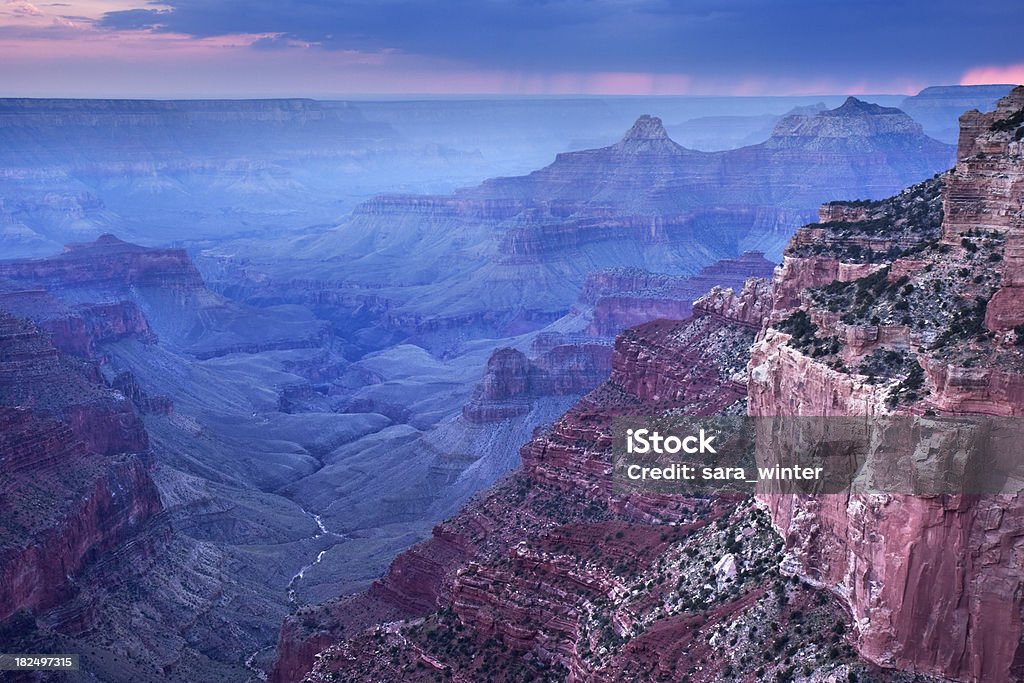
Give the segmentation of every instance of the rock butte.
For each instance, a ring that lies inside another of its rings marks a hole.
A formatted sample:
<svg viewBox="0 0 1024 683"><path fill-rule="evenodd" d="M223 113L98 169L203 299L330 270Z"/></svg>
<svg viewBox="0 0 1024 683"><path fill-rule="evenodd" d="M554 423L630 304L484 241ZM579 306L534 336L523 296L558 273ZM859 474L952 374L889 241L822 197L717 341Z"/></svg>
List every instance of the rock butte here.
<svg viewBox="0 0 1024 683"><path fill-rule="evenodd" d="M945 168L954 160L954 148L930 138L905 113L852 99L835 110L785 117L767 141L734 150L703 152L687 149L672 141L658 117L642 116L617 143L601 148L560 153L551 164L524 176L494 178L445 196L384 195L362 203L338 227L285 246L294 259L281 262L270 249L249 256L244 267L251 278L240 286L249 296L278 296L286 289L298 301L327 301L385 311L387 328L413 337L432 351L444 353L457 329L472 326L503 337L539 328L564 315L594 272L625 266L658 273L688 274L747 250L761 250L776 259L795 227L811 219L818 204L839 194L846 197L882 197ZM610 329L606 313L598 310L594 329ZM599 304L614 310L615 301Z"/></svg>

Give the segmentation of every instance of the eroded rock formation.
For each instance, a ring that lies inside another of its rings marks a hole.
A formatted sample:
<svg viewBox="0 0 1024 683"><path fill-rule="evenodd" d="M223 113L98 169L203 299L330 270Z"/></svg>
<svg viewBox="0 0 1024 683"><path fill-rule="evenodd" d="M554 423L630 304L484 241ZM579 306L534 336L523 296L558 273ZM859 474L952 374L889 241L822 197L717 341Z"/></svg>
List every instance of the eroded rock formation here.
<svg viewBox="0 0 1024 683"><path fill-rule="evenodd" d="M763 331L750 361L749 406L752 415L832 416L910 414L1019 416L1024 413L1024 359L1017 334L1020 268L1016 245L1023 231L1024 159L1019 138L1024 122L1024 88L1017 88L990 114L964 114L957 169L939 179L941 197L926 185L854 214L829 209L826 224L813 228L814 240L795 239L776 280L775 325ZM786 542L785 570L842 597L853 614L860 653L884 666L973 681L1014 681L1024 676L1024 589L1020 553L1024 529L1024 507L1019 496L915 496L897 493L885 495L766 496L764 500ZM945 207L941 224L921 218L936 214L928 205ZM861 248L848 248L855 236Z"/></svg>
<svg viewBox="0 0 1024 683"><path fill-rule="evenodd" d="M692 276L706 266L756 248L776 259L795 228L813 218L817 205L836 196L879 198L948 167L954 158L953 148L925 136L917 123L901 112L852 99L838 109L786 116L768 141L739 149L710 153L685 149L670 139L658 117L642 116L617 144L560 154L550 165L524 176L495 178L446 196L381 196L362 204L339 227L287 246L296 260L283 264L270 253L239 259L224 257L222 267L238 269L245 281L231 283L253 298L278 297L286 287L295 302L334 300L359 312L384 311L377 321L388 333L406 336L438 353L448 353L460 328L473 328L491 336L513 336L538 329L568 313L587 278L597 271L623 268ZM625 289L597 301L592 334L612 335L616 326L641 322L621 312L634 307L640 316L685 317L688 311Z"/></svg>
<svg viewBox="0 0 1024 683"><path fill-rule="evenodd" d="M458 680L516 680L524 676L553 681L614 681L690 675L693 680L711 680L736 670L774 639L792 640L793 661L810 661L829 655L806 634L844 621L833 605L818 601L805 588L782 586L766 591L779 543L766 527L767 518L746 503L733 500L710 501L619 490L611 480L610 425L615 416L656 413L668 405L684 405L697 414L743 409L746 353L759 325L756 311L767 312L771 294L766 282L751 281L740 296L720 289L698 302L692 320L649 322L616 340L612 377L523 448L523 470L474 500L459 515L435 528L433 537L398 557L387 574L366 593L301 611L285 624L279 644L279 659L272 680L430 680L436 673ZM857 665L847 650L835 646L833 670L844 672ZM523 370L522 358L503 351L506 368ZM727 656L713 644L731 639ZM692 653L701 652L702 666L695 669Z"/></svg>
<svg viewBox="0 0 1024 683"><path fill-rule="evenodd" d="M53 347L46 335L29 322L0 312L0 471L0 511L5 522L0 538L0 623L19 611L33 612L51 608L69 596L82 569L126 539L162 508L144 456L147 446L147 433L123 395L102 385L94 366L67 357Z"/></svg>
<svg viewBox="0 0 1024 683"><path fill-rule="evenodd" d="M647 321L658 319L682 320L690 316L694 300L716 286L739 291L748 278L771 278L774 265L759 252L746 252L737 258L720 260L704 268L692 277L673 276L651 273L636 269L618 269L596 273L588 278L584 285L576 308L592 307L591 320L586 330L587 334L599 337L613 337L623 330Z"/></svg>
<svg viewBox="0 0 1024 683"><path fill-rule="evenodd" d="M740 291L748 278L765 278L771 275L774 266L759 252L746 252L740 258L719 260L692 277L663 275L636 269L615 269L598 272L589 277L569 315L536 336L527 352L511 349L499 349L490 357L485 377L478 387L471 402L464 407L463 416L476 423L497 421L529 412L533 399L547 395L581 395L603 383L612 367L612 339L626 328L655 320L681 320L690 316L696 299L717 286L720 299L733 289ZM704 302L708 305L730 310L733 300L717 299ZM765 303L746 311L752 322L763 313ZM748 309L756 294L747 292L741 296L748 298ZM770 302L770 298L761 291L759 301ZM750 324L757 328L759 320Z"/></svg>

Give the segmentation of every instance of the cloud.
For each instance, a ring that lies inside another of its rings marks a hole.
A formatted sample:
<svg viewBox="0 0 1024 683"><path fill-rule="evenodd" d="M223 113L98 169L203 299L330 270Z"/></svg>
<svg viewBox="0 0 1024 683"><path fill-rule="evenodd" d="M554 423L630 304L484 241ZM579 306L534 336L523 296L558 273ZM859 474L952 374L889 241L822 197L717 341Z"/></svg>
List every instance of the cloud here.
<svg viewBox="0 0 1024 683"><path fill-rule="evenodd" d="M5 5L11 14L34 17L39 17L44 16L44 12L31 3L23 0L8 0Z"/></svg>
<svg viewBox="0 0 1024 683"><path fill-rule="evenodd" d="M1024 84L1024 63L999 66L978 66L967 71L960 80L961 85L1008 84Z"/></svg>
<svg viewBox="0 0 1024 683"><path fill-rule="evenodd" d="M261 37L253 41L250 45L253 49L270 51L300 48L309 48L313 44L293 39L281 34L273 34Z"/></svg>
<svg viewBox="0 0 1024 683"><path fill-rule="evenodd" d="M954 80L973 64L1015 62L1024 25L1024 13L1003 0L977 0L967 5L960 0L856 0L511 0L162 0L161 5L107 12L98 25L109 30L147 30L199 37L244 34L275 36L252 46L257 49L278 48L295 42L331 49L373 53L388 50L457 62L474 68L556 72L700 74L720 77L785 75L813 80L838 75L870 82L880 75L919 80Z"/></svg>
<svg viewBox="0 0 1024 683"><path fill-rule="evenodd" d="M187 55L231 51L230 59L255 63L284 90L297 83L296 75L317 67L333 87L352 92L364 87L385 91L442 87L481 92L740 93L761 95L838 92L911 92L927 84L1020 79L1014 65L1021 63L1019 35L1024 34L1024 13L1005 0L689 0L251 0L78 0L49 4L36 0L0 0L0 57L26 67L42 57L88 54L109 46L111 65L151 57L167 74L179 67L190 78L196 75ZM356 78L350 70L355 63L367 68Z"/></svg>
<svg viewBox="0 0 1024 683"><path fill-rule="evenodd" d="M132 9L106 13L98 23L101 27L122 30L161 29L165 28L164 21L174 19L174 12L170 10Z"/></svg>

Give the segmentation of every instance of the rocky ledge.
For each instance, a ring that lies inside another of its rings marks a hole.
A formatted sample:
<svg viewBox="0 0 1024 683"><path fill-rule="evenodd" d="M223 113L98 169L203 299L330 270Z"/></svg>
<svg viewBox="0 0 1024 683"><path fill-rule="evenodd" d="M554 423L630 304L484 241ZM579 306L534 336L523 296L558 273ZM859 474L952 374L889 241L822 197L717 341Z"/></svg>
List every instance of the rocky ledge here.
<svg viewBox="0 0 1024 683"><path fill-rule="evenodd" d="M762 332L750 361L749 408L751 415L970 415L1019 416L1024 414L1024 332L1020 290L1024 267L1020 258L1024 165L1020 140L1024 116L1024 88L1016 88L991 114L966 113L956 170L877 206L827 208L828 223L812 227L796 238L778 275L773 324ZM885 495L767 496L763 499L786 543L785 571L842 598L854 617L856 645L864 657L883 666L967 681L1015 681L1024 676L1024 584L1018 551L1024 532L1024 505L1019 495L918 497L897 493ZM850 234L862 237L861 250L850 249Z"/></svg>

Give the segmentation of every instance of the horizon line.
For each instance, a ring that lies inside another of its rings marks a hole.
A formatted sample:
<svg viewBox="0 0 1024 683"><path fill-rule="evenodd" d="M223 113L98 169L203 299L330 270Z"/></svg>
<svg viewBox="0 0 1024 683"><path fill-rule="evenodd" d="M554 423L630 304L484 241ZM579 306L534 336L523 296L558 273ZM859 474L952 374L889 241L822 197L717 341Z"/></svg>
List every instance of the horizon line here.
<svg viewBox="0 0 1024 683"><path fill-rule="evenodd" d="M64 95L0 95L0 100L61 100L66 101L113 100L162 102L189 101L305 100L331 102L354 100L393 100L412 99L419 100L442 99L625 99L768 99L854 96L859 97L909 97L920 93L898 92L874 92L870 93L836 91L815 93L756 95L716 94L608 94L582 93L544 94L474 93L365 93L338 95L193 95L158 96L154 95L106 95L86 96ZM984 87L1013 86L1013 84L988 84L981 86L954 86L959 87Z"/></svg>

